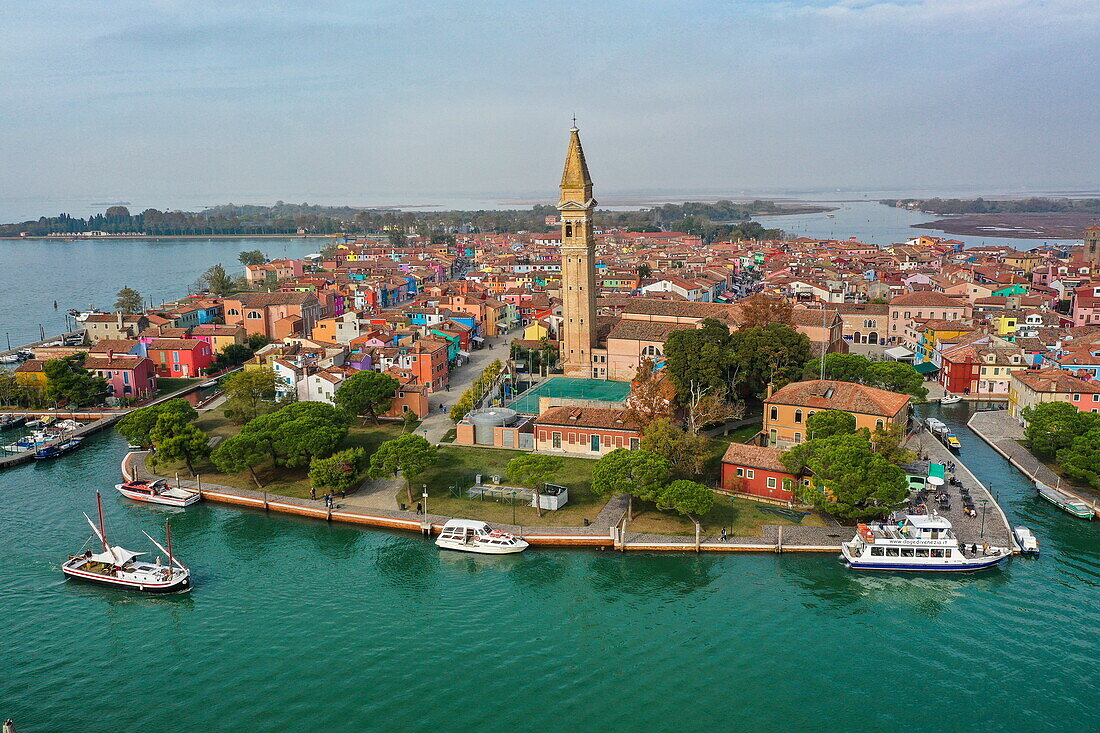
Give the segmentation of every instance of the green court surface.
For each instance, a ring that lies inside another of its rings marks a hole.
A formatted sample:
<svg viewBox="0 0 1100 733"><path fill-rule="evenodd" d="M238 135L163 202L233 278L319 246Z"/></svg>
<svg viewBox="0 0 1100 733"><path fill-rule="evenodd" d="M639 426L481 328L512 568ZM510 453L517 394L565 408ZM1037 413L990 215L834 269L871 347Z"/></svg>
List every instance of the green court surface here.
<svg viewBox="0 0 1100 733"><path fill-rule="evenodd" d="M543 396L561 398L567 398L613 402L625 401L630 392L630 383L597 379L562 377L554 377L540 384L508 405L512 409L523 414L538 415L539 397Z"/></svg>

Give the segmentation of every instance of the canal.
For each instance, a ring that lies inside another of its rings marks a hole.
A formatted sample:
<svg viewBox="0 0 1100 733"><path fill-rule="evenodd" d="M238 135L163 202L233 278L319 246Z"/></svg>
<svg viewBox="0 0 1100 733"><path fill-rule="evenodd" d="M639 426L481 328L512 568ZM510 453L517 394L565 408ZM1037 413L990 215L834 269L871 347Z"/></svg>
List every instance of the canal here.
<svg viewBox="0 0 1100 733"><path fill-rule="evenodd" d="M964 427L968 406L932 407L964 438L962 460L1001 497L1011 521L1030 525L1044 545L1040 560L1015 558L1002 569L970 576L864 575L849 572L832 555L749 555L633 554L546 550L499 558L441 553L421 538L212 505L167 511L125 502L112 491L126 444L113 433L98 434L73 456L1 473L0 632L5 640L5 674L0 679L0 717L14 717L20 731L123 730L424 730L456 724L555 731L588 728L663 730L814 729L1056 730L1084 725L1100 702L1095 680L1100 568L1096 525L1070 518L1034 498L1026 480ZM194 593L172 597L139 597L62 580L58 564L90 537L81 511L93 512L95 490L102 490L110 537L132 549L146 549L140 529L156 535L170 516L176 550L196 575Z"/></svg>

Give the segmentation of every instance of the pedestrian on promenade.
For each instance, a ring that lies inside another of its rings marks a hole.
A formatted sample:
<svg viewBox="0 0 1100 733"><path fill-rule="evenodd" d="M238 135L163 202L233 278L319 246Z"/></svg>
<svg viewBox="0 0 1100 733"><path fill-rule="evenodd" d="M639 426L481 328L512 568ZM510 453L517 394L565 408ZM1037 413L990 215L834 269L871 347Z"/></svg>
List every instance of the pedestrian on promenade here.
<svg viewBox="0 0 1100 733"><path fill-rule="evenodd" d="M423 514L423 509L422 502L417 502L416 512L418 516Z"/></svg>
<svg viewBox="0 0 1100 733"><path fill-rule="evenodd" d="M316 500L316 491L314 487L310 487L310 494L311 500Z"/></svg>
<svg viewBox="0 0 1100 733"><path fill-rule="evenodd" d="M722 527L721 532L721 536L720 538L722 542L726 542L727 540L727 532L725 527Z"/></svg>

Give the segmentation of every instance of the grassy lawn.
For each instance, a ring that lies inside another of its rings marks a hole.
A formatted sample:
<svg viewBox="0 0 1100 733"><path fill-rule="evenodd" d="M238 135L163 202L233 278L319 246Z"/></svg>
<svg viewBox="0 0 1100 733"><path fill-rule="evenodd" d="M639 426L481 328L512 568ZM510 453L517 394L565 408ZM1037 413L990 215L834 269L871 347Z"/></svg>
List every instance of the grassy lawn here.
<svg viewBox="0 0 1100 733"><path fill-rule="evenodd" d="M737 497L717 496L713 508L702 519L703 535L719 535L723 526L732 536L751 537L760 537L762 525L793 525L797 523L765 509L765 504ZM656 510L652 505L644 504L640 507L636 501L634 520L628 523L628 532L694 536L695 529L692 521L686 517ZM814 512L803 518L802 524L806 526L827 526L822 518Z"/></svg>
<svg viewBox="0 0 1100 733"><path fill-rule="evenodd" d="M448 516L480 519L495 524L513 524L513 506L505 502L467 498L465 491L473 485L476 474L481 473L487 483L491 475L505 475L508 461L525 453L521 451L445 446L440 446L438 464L428 471L418 484L426 484L428 488L430 513ZM535 508L518 504L514 508L515 523L526 526L581 526L585 518L593 520L606 503L606 499L593 495L590 486L591 473L594 461L576 458L564 458L564 467L551 482L568 487L570 499L563 509L555 511L544 511L542 517L538 517ZM408 503L407 494L403 488L396 495L398 503ZM458 498L451 493L451 486L457 486ZM414 485L414 496L420 493L419 487Z"/></svg>
<svg viewBox="0 0 1100 733"><path fill-rule="evenodd" d="M275 467L266 462L255 470L263 486L263 490L275 494L303 498L309 497L310 482L307 468L295 468ZM377 426L357 424L352 426L338 450L354 447L363 447L369 454L374 452L379 444L402 434L401 423L384 423ZM248 472L229 474L222 473L207 459L196 464L196 470L203 481L242 489L259 490ZM202 413L195 424L212 437L224 439L239 432L240 428L226 419L223 411L219 409ZM172 476L176 472L186 476L186 467L181 463L158 461L155 468L163 475Z"/></svg>
<svg viewBox="0 0 1100 733"><path fill-rule="evenodd" d="M158 396L165 395L192 385L205 380L186 378L158 378Z"/></svg>

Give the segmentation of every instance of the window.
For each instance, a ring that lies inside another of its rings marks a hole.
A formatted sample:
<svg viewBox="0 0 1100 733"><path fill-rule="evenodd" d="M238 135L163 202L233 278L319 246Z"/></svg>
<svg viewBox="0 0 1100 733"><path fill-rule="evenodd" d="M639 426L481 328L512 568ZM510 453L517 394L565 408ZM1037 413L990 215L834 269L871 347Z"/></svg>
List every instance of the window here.
<svg viewBox="0 0 1100 733"><path fill-rule="evenodd" d="M233 316L238 316L240 315L240 311L236 309L231 308L226 311L226 315Z"/></svg>
<svg viewBox="0 0 1100 733"><path fill-rule="evenodd" d="M794 414L794 420L795 424L801 424L803 420L803 413L801 409L797 409Z"/></svg>
<svg viewBox="0 0 1100 733"><path fill-rule="evenodd" d="M774 428L769 431L769 444L773 446L777 443L777 432Z"/></svg>
<svg viewBox="0 0 1100 733"><path fill-rule="evenodd" d="M885 424L883 419L878 419L876 422L876 428L881 429L883 429Z"/></svg>
<svg viewBox="0 0 1100 733"><path fill-rule="evenodd" d="M1072 401L1077 402L1075 401L1080 401L1080 394L1073 394L1072 397Z"/></svg>
<svg viewBox="0 0 1100 733"><path fill-rule="evenodd" d="M247 318L252 319L262 319L262 314L257 311L252 311L248 313Z"/></svg>
<svg viewBox="0 0 1100 733"><path fill-rule="evenodd" d="M884 548L880 547L871 547L871 555L880 557L884 555Z"/></svg>
<svg viewBox="0 0 1100 733"><path fill-rule="evenodd" d="M894 557L898 557L900 555L899 548L894 548L886 548L886 556Z"/></svg>
<svg viewBox="0 0 1100 733"><path fill-rule="evenodd" d="M921 549L917 548L915 555L917 557L925 557L925 558L929 556L929 549Z"/></svg>
<svg viewBox="0 0 1100 733"><path fill-rule="evenodd" d="M1093 402L1100 402L1100 394L1093 394L1092 399Z"/></svg>
<svg viewBox="0 0 1100 733"><path fill-rule="evenodd" d="M778 419L778 407L772 406L770 410L770 419L774 421Z"/></svg>
<svg viewBox="0 0 1100 733"><path fill-rule="evenodd" d="M775 477L768 477L766 482L767 488L772 489L777 488L777 482Z"/></svg>
<svg viewBox="0 0 1100 733"><path fill-rule="evenodd" d="M755 473L754 469L746 469L746 478L750 479L754 479L755 475Z"/></svg>
<svg viewBox="0 0 1100 733"><path fill-rule="evenodd" d="M562 434L559 432L554 432L552 435L552 444L554 449L561 449L561 442Z"/></svg>
<svg viewBox="0 0 1100 733"><path fill-rule="evenodd" d="M649 345L641 350L641 355L647 357L658 357L662 356L661 350L657 346Z"/></svg>
<svg viewBox="0 0 1100 733"><path fill-rule="evenodd" d="M744 475L744 469L740 467L736 467L736 476L739 477L743 477Z"/></svg>
<svg viewBox="0 0 1100 733"><path fill-rule="evenodd" d="M629 447L631 450L635 450L639 449L640 445L640 440L637 438L630 438Z"/></svg>

